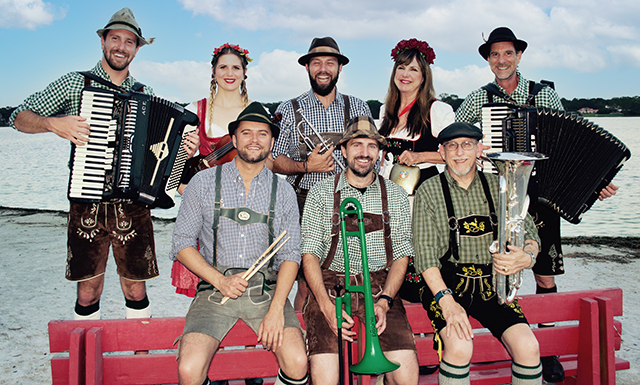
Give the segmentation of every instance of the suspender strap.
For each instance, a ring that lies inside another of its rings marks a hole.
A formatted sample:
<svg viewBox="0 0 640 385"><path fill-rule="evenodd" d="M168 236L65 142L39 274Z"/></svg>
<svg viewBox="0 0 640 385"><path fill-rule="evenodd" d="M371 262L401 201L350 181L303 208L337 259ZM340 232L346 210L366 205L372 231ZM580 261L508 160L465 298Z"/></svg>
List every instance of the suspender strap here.
<svg viewBox="0 0 640 385"><path fill-rule="evenodd" d="M492 226L493 232L493 240L496 240L498 235L497 226L498 228L498 220L494 204L488 183L485 176L483 172L479 172L479 176L483 189L486 198L488 203L490 214L489 214Z"/></svg>
<svg viewBox="0 0 640 385"><path fill-rule="evenodd" d="M450 262L448 262L449 257L453 256L455 260L459 260L459 224L458 220L455 216L450 190L444 172L440 173L440 179L447 211L448 220L448 224L450 231L449 244L449 248L445 254L440 259L440 261L443 265ZM477 171L481 182L484 194L488 204L490 213L489 215L491 222L493 233L493 240L496 240L498 235L498 219L495 210L494 204L487 180L483 172Z"/></svg>
<svg viewBox="0 0 640 385"><path fill-rule="evenodd" d="M297 128L302 120L301 114L299 112L299 104L295 98L290 100L294 111L294 124L297 132L299 137L300 134ZM302 179L304 176L304 172L297 175L295 180L292 186L297 193ZM306 161L307 155L305 151L300 151L300 158L302 161ZM299 138L299 142L300 140L303 138Z"/></svg>
<svg viewBox="0 0 640 385"><path fill-rule="evenodd" d="M344 129L346 129L349 121L350 119L350 104L349 97L346 95L342 94L342 96L344 103L345 107L344 108Z"/></svg>
<svg viewBox="0 0 640 385"><path fill-rule="evenodd" d="M221 176L222 166L217 166L216 171L215 184L216 182L215 193L214 212L212 228L213 228L213 258L212 265L217 267L217 234L218 230L220 213L221 209Z"/></svg>
<svg viewBox="0 0 640 385"><path fill-rule="evenodd" d="M487 93L488 103L493 103L493 97L494 95L506 100L511 103L518 104L512 97L506 94L501 90L493 83L490 83L480 88L484 89ZM537 83L533 81L529 81L528 90L528 96L525 105L531 106L535 106L535 97L543 88L548 86L547 84Z"/></svg>
<svg viewBox="0 0 640 385"><path fill-rule="evenodd" d="M450 230L449 244L449 248L443 257L439 258L442 264L447 263L450 256L453 256L455 260L459 260L459 254L458 250L459 242L459 228L458 221L455 215L449 187L444 172L439 175L446 207L448 220L448 226Z"/></svg>
<svg viewBox="0 0 640 385"><path fill-rule="evenodd" d="M390 214L388 210L388 196L386 186L382 176L378 175L381 193L382 214L363 213L369 219L365 223L369 222L370 226L365 225L365 233L383 229L385 251L386 255L386 268L389 268L393 262L393 253L390 223ZM331 232L331 243L329 251L325 260L322 265L322 269L328 269L334 259L337 248L340 229L340 216L339 212L341 201L341 196L340 191L336 191L340 175L341 174L337 174L334 179L334 188L333 211L331 221L332 225Z"/></svg>
<svg viewBox="0 0 640 385"><path fill-rule="evenodd" d="M268 226L268 235L269 245L272 243L275 235L274 232L275 207L277 195L277 189L278 181L279 177L274 173L272 176L272 186L271 193L269 210L267 222ZM274 259L273 257L268 265L271 267Z"/></svg>

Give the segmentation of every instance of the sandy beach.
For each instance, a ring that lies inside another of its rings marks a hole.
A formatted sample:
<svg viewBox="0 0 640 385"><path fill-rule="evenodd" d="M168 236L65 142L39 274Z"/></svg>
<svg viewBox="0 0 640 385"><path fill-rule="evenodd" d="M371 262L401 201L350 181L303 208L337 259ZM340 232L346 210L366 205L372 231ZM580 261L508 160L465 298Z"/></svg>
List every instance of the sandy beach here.
<svg viewBox="0 0 640 385"><path fill-rule="evenodd" d="M66 213L0 208L0 347L0 384L51 384L48 346L47 323L55 319L71 319L75 297L75 284L66 281L64 277L66 250ZM622 323L622 347L617 355L631 362L631 369L617 373L617 383L623 385L640 384L640 306L640 290L636 274L640 269L637 240L619 239L613 238L609 245L564 245L566 274L556 280L561 291L580 290L593 288L622 287L624 295L624 314L620 319ZM171 244L172 220L154 220L157 254L161 277L148 282L148 291L154 317L185 316L190 300L186 297L175 294L170 282L171 261L168 256ZM108 266L104 293L101 302L102 317L106 319L124 318L124 302L112 258ZM525 294L534 293L533 276L529 272L525 277L525 283L518 293Z"/></svg>

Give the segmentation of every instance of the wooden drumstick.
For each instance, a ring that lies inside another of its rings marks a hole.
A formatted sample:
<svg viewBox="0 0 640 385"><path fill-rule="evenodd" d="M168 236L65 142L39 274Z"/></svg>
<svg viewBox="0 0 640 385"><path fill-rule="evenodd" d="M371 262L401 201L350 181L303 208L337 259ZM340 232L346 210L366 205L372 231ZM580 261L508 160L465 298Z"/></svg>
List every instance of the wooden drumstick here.
<svg viewBox="0 0 640 385"><path fill-rule="evenodd" d="M285 236L287 232L285 229L278 237L252 265L243 275L242 278L246 280L250 279L264 264L267 261L291 238L289 237L274 251L268 256L267 255L280 240ZM224 305L231 297L226 296L221 300L221 305Z"/></svg>

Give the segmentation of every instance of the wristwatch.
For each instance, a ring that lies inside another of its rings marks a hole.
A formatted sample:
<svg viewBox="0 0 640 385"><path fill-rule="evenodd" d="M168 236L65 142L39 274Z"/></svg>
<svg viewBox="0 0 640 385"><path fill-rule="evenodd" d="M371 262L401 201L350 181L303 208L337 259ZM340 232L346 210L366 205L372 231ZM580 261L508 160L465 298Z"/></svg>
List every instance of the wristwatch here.
<svg viewBox="0 0 640 385"><path fill-rule="evenodd" d="M532 260L530 265L526 268L531 269L532 269L536 263L536 257L533 252L532 252L529 250L525 250L524 252L530 255Z"/></svg>
<svg viewBox="0 0 640 385"><path fill-rule="evenodd" d="M391 309L393 305L393 300L390 296L382 294L382 295L379 296L380 299L384 299L388 301L389 310L390 309Z"/></svg>
<svg viewBox="0 0 640 385"><path fill-rule="evenodd" d="M445 288L447 289L442 290L437 293L436 294L434 298L435 298L436 305L437 304L439 304L439 302L445 294L446 295L453 295L453 293L451 289L449 288Z"/></svg>

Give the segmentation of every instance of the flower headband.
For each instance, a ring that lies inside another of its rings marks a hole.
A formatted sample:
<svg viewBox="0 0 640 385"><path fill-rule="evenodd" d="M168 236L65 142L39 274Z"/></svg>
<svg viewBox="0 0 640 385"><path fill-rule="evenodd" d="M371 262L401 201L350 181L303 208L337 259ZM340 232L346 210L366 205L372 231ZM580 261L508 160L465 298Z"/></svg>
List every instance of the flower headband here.
<svg viewBox="0 0 640 385"><path fill-rule="evenodd" d="M418 40L414 38L400 41L396 46L391 52L391 56L395 62L399 54L406 50L414 50L418 51L423 58L430 64L434 64L435 54L434 50L431 48L427 42Z"/></svg>
<svg viewBox="0 0 640 385"><path fill-rule="evenodd" d="M219 55L224 48L229 48L234 50L237 51L239 55L243 56L246 58L247 62L252 62L253 59L249 58L248 53L249 55L249 51L245 49L243 49L238 45L232 45L228 43L226 43L213 50L213 57Z"/></svg>

